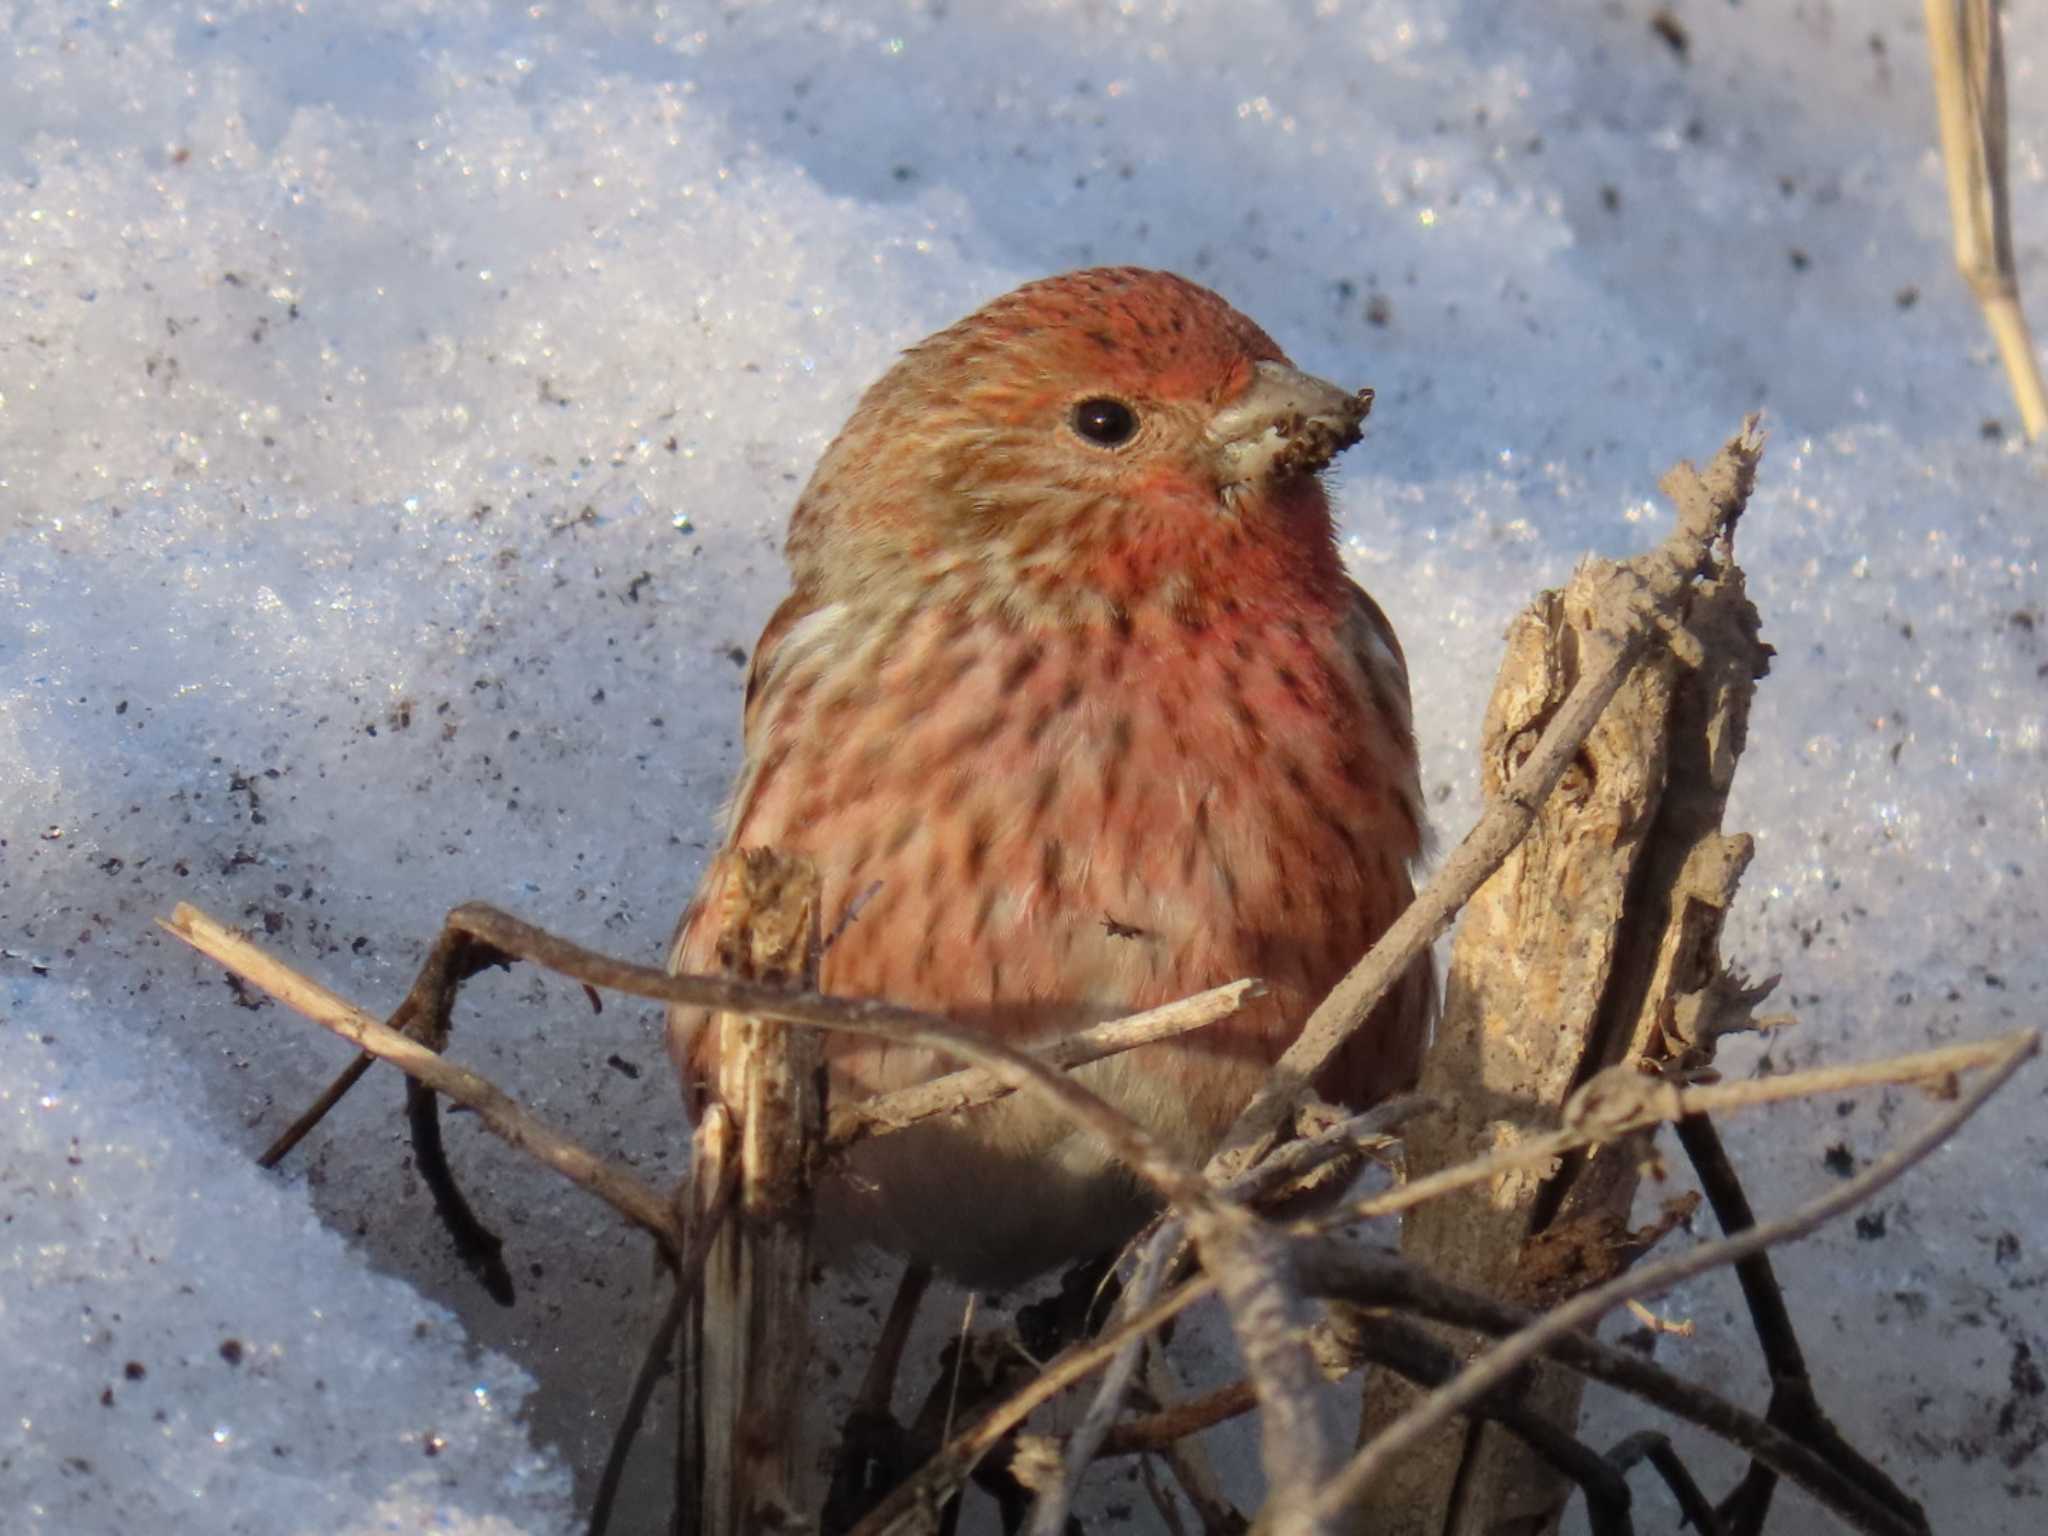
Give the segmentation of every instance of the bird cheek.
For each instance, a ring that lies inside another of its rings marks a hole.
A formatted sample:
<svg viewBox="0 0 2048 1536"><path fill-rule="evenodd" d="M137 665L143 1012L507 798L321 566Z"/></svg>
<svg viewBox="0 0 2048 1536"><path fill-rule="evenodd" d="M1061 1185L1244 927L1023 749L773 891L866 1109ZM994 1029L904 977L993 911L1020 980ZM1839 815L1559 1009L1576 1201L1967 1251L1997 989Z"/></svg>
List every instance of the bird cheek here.
<svg viewBox="0 0 2048 1536"><path fill-rule="evenodd" d="M1171 464L1159 464L1149 467L1133 486L1131 499L1152 514L1150 519L1166 524L1178 519L1201 523L1227 511L1218 480L1214 474L1200 467Z"/></svg>

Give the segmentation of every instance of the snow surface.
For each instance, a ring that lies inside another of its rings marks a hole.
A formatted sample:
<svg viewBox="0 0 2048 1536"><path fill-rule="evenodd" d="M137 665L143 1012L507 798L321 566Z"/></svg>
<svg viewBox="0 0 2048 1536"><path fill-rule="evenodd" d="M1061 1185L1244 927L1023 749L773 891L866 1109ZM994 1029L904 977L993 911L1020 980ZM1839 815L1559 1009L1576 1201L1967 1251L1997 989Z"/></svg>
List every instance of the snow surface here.
<svg viewBox="0 0 2048 1536"><path fill-rule="evenodd" d="M396 1001L443 909L481 897L624 954L654 960L701 863L735 753L741 662L782 587L778 531L807 468L892 352L1030 275L1103 260L1173 267L1220 288L1317 372L1379 389L1369 442L1346 458L1339 502L1350 555L1407 640L1440 828L1455 837L1476 809L1476 730L1507 618L1583 553L1639 550L1665 525L1654 478L1678 454L1704 457L1758 404L1775 434L1741 550L1780 660L1761 694L1733 817L1759 844L1725 948L1801 1015L1770 1060L1807 1066L2040 1023L2047 982L2047 454L2022 447L1981 323L1951 268L1918 3L1680 3L1684 54L1652 30L1648 3L673 5L17 3L0 6L0 1352L0 1506L9 1530L556 1532L588 1490L657 1291L644 1249L597 1207L455 1122L458 1167L507 1240L523 1293L500 1311L458 1271L407 1162L393 1077L377 1073L275 1177L250 1160L349 1054L152 928L182 898L246 926L371 1008ZM1780 1256L1826 1403L1951 1531L2038 1532L2048 1437L2048 1153L2038 1068L1874 1212ZM455 1049L549 1117L661 1182L677 1175L682 1129L650 1017L523 971L480 983ZM1758 1203L1779 1210L1877 1153L1924 1106L1876 1094L1729 1126ZM2016 6L2007 32L2022 284L2048 322L2048 17ZM1699 1336L1655 1341L1658 1359L1763 1401L1733 1289L1713 1280L1665 1301ZM1124 1467L1093 1475L1092 1528L1155 1528ZM658 1468L644 1456L628 1531L660 1530ZM880 1268L833 1279L835 1304L879 1307ZM1787 1497L1775 1528L1809 1529L1811 1508ZM1596 1397L1596 1437L1632 1421Z"/></svg>

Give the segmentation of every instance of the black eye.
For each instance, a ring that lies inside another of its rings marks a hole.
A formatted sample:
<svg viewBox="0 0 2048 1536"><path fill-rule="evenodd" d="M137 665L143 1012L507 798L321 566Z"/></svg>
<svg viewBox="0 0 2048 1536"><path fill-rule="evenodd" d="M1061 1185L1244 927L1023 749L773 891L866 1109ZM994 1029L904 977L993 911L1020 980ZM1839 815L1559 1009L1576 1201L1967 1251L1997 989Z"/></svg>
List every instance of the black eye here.
<svg viewBox="0 0 2048 1536"><path fill-rule="evenodd" d="M1082 401L1073 408L1072 421L1074 430L1086 440L1104 446L1117 446L1134 436L1138 426L1137 416L1129 406L1114 398L1100 397Z"/></svg>

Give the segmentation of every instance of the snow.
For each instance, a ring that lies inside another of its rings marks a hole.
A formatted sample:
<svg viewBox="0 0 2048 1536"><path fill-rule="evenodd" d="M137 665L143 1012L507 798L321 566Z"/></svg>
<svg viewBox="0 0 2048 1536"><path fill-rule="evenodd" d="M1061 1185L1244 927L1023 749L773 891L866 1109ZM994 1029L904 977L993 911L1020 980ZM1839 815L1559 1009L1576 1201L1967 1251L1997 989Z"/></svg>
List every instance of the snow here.
<svg viewBox="0 0 2048 1536"><path fill-rule="evenodd" d="M658 1289L644 1250L601 1209L454 1121L457 1167L506 1240L522 1295L500 1311L458 1270L407 1162L394 1079L379 1072L274 1176L252 1157L348 1057L345 1047L225 982L150 922L184 899L246 926L366 1007L396 1002L445 908L478 897L631 957L654 960L701 863L735 753L741 660L782 589L779 526L809 465L892 352L1030 275L1103 260L1169 266L1218 287L1316 372L1379 390L1369 439L1342 466L1346 547L1407 641L1440 831L1454 837L1475 811L1477 727L1507 617L1584 553L1642 549L1665 524L1654 479L1676 455L1704 458L1758 404L1775 434L1740 550L1779 659L1760 696L1731 821L1759 842L1725 948L1801 1017L1769 1052L1785 1068L2039 1024L2048 983L2048 605L2041 569L2048 457L2019 443L2002 377L1950 258L1919 5L1681 4L1682 56L1635 3L903 5L75 4L15 2L0 35L0 1340L15 1403L0 1430L0 1502L20 1529L555 1532L588 1492ZM1947 1528L2039 1530L2048 1421L2048 1203L2038 1069L1865 1219L1779 1256L1826 1404ZM479 982L455 1049L545 1115L661 1183L681 1166L675 1095L648 1014L521 971ZM1923 1106L1880 1095L1780 1111L1726 1128L1760 1205L1780 1209L1878 1152ZM2048 322L2048 20L2016 6L2007 36L2021 284ZM1731 1288L1711 1281L1662 1303L1700 1326L1657 1358L1763 1400ZM1091 1508L1152 1518L1120 1469L1104 1469ZM644 1456L634 1526L660 1530L655 1458ZM831 1283L878 1307L880 1269Z"/></svg>

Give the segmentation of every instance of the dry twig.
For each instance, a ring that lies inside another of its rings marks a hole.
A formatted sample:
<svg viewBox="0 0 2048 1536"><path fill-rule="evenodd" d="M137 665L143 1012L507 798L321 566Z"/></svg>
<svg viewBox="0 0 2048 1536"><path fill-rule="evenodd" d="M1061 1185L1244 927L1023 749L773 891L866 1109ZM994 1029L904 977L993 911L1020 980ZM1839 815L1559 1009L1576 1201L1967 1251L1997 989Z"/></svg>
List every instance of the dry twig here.
<svg viewBox="0 0 2048 1536"><path fill-rule="evenodd" d="M1388 1466L1438 1424L1469 1407L1558 1340L1592 1324L1628 1297L1653 1296L1684 1280L1809 1233L1823 1223L1863 1203L1949 1139L2040 1048L2040 1032L2030 1031L2008 1038L2005 1049L1980 1081L1922 1132L1845 1184L1786 1216L1626 1274L1555 1307L1530 1326L1480 1357L1452 1382L1432 1392L1356 1454L1338 1477L1317 1495L1318 1510L1335 1519L1354 1506ZM1889 1508L1865 1510L1857 1528L1882 1536L1909 1536L1915 1527Z"/></svg>
<svg viewBox="0 0 2048 1536"><path fill-rule="evenodd" d="M2048 431L2048 397L2034 344L2020 303L2010 226L2006 94L2000 24L1994 0L1925 0L1929 45L1953 229L1956 264L1982 309L2002 361L2027 438L2033 441Z"/></svg>
<svg viewBox="0 0 2048 1536"><path fill-rule="evenodd" d="M486 1079L448 1061L425 1045L395 1031L315 981L290 968L243 935L189 904L180 903L160 927L323 1027L402 1069L408 1076L472 1110L498 1136L612 1205L628 1220L652 1234L671 1258L682 1251L681 1235L668 1201L651 1187L547 1125Z"/></svg>
<svg viewBox="0 0 2048 1536"><path fill-rule="evenodd" d="M1054 1069L1068 1070L1136 1047L1197 1030L1228 1017L1264 990L1260 982L1249 977L1165 1005L1089 1028L1046 1045L1032 1047L1029 1052ZM953 1073L925 1082L830 1109L825 1144L834 1152L869 1137L886 1135L938 1116L957 1113L1008 1096L1015 1089L990 1072L978 1068Z"/></svg>
<svg viewBox="0 0 2048 1536"><path fill-rule="evenodd" d="M1642 1091L1632 1102L1609 1097L1610 1118L1586 1117L1568 1128L1417 1182L1396 1187L1292 1229L1301 1237L1347 1221L1393 1215L1446 1193L1551 1161L1566 1151L1684 1116L1754 1108L1798 1098L1835 1095L1857 1087L1923 1084L1943 1088L1964 1072L1995 1065L2031 1048L2038 1036L2029 1032L1918 1053L1743 1082L1678 1089L1655 1079L1641 1079ZM907 1536L916 1529L916 1510L934 1506L963 1483L975 1463L1040 1407L1105 1367L1122 1349L1158 1329L1215 1291L1213 1278L1198 1273L1154 1302L1140 1315L1115 1324L1100 1338L1062 1353L1011 1399L994 1407L955 1438L861 1522L851 1536ZM1806 1487L1824 1480L1829 1469L1815 1458L1799 1462L1801 1447L1763 1421L1634 1357L1573 1336L1562 1344L1563 1362L1689 1419L1755 1453L1759 1447ZM1250 1382L1240 1382L1186 1404L1168 1406L1190 1434L1258 1404ZM1487 1310L1441 1308L1427 1315L1468 1328L1508 1332L1526 1325L1530 1315L1501 1303L1467 1297ZM1106 1455L1152 1448L1175 1426L1140 1419L1111 1431L1104 1444ZM1400 1295L1339 1292L1364 1305L1417 1303L1411 1281ZM1315 1288L1325 1288L1327 1250L1318 1250ZM1376 1273L1413 1275L1412 1267ZM1436 1295L1451 1298L1455 1288L1440 1288Z"/></svg>
<svg viewBox="0 0 2048 1536"><path fill-rule="evenodd" d="M2016 1061L2033 1050L2038 1038L2031 1033L1882 1060L1735 1083L1678 1088L1649 1077L1608 1082L1565 1129L1355 1204L1339 1220L1396 1213L1450 1190L1485 1182L1518 1168L1540 1165L1563 1152L1666 1120L1878 1085L1921 1083L1943 1088L1965 1070ZM180 907L166 928L263 990L478 1112L488 1127L611 1203L630 1220L676 1244L673 1218L662 1198L533 1119L492 1085L384 1026L194 908ZM1026 1390L969 1427L860 1525L860 1536L910 1530L902 1519L960 1485L975 1463L1042 1404L1097 1371L1131 1340L1146 1336L1215 1289L1214 1278L1199 1274L1099 1340L1054 1360ZM1629 1359L1602 1376L1627 1390L1646 1391L1645 1363ZM1717 1410L1702 1421L1721 1434L1749 1417L1728 1418ZM1483 1316L1459 1313L1443 1319L1469 1327L1486 1327ZM650 982L667 982L661 974L625 966ZM826 1000L808 999L799 1006L817 1010ZM1413 1106L1388 1105L1379 1112L1412 1111ZM1123 1449L1119 1432L1112 1432L1109 1448ZM1585 1341L1565 1340L1561 1348L1580 1349ZM1259 1181L1256 1171L1233 1195ZM1310 1223L1295 1230L1313 1233L1322 1223Z"/></svg>
<svg viewBox="0 0 2048 1536"><path fill-rule="evenodd" d="M645 1352L613 1439L593 1500L588 1536L605 1536L628 1456L655 1386L667 1364L714 1241L729 1216L738 1169L731 1152L732 1120L722 1106L712 1106L694 1134L692 1167L706 1169L706 1176L682 1187L679 1216L686 1240L676 1265L673 1295L654 1336Z"/></svg>

